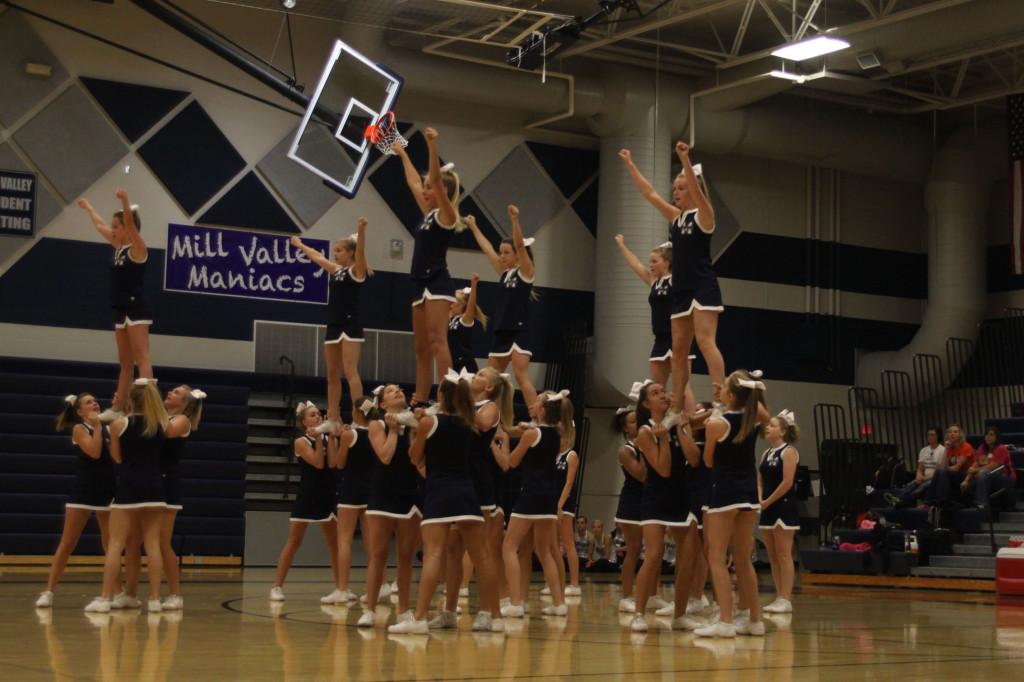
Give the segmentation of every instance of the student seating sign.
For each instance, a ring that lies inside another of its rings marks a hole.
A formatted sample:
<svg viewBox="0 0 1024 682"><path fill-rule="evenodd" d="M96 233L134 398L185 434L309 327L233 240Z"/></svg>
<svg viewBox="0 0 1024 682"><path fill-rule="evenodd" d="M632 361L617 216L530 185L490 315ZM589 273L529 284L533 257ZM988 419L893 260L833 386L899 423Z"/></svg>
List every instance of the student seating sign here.
<svg viewBox="0 0 1024 682"><path fill-rule="evenodd" d="M34 234L36 193L37 180L35 175L31 173L0 169L0 234L23 236L30 237Z"/></svg>
<svg viewBox="0 0 1024 682"><path fill-rule="evenodd" d="M327 274L303 253L291 246L289 236L229 229L169 224L165 257L165 290L182 292L322 304L327 302ZM304 243L329 257L330 245L326 240L304 239Z"/></svg>

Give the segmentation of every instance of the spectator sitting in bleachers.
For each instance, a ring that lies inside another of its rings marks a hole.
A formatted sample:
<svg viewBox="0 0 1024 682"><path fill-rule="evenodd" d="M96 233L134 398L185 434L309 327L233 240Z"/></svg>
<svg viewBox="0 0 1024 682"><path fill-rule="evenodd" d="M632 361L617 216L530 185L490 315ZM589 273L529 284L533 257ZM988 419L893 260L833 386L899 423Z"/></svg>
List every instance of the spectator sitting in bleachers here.
<svg viewBox="0 0 1024 682"><path fill-rule="evenodd" d="M974 461L974 451L964 438L962 430L959 424L952 424L947 431L947 438L944 444L945 450L945 462L935 468L932 485L926 490L926 499L931 506L946 506L949 502L961 502L961 485Z"/></svg>
<svg viewBox="0 0 1024 682"><path fill-rule="evenodd" d="M613 543L610 535L605 532L603 522L596 518L592 523L584 570L591 572L612 572L617 570L616 565L612 560Z"/></svg>
<svg viewBox="0 0 1024 682"><path fill-rule="evenodd" d="M925 495L928 489L932 484L935 471L939 467L943 465L945 457L945 447L940 442L940 435L938 427L931 426L927 430L927 445L920 450L917 461L915 479L903 488L890 493L886 493L885 498L893 507L907 507L912 506Z"/></svg>
<svg viewBox="0 0 1024 682"><path fill-rule="evenodd" d="M973 462L967 471L966 479L961 483L961 491L972 495L976 507L983 508L988 506L990 496L998 491L1013 487L1016 482L1016 473L1007 446L1000 442L1000 431L994 426L987 429L983 441L975 453Z"/></svg>

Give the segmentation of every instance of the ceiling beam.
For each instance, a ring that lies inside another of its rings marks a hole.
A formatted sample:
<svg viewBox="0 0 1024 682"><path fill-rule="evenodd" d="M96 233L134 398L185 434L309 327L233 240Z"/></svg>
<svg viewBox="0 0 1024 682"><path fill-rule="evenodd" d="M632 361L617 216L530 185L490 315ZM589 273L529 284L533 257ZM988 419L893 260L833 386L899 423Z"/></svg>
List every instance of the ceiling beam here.
<svg viewBox="0 0 1024 682"><path fill-rule="evenodd" d="M961 62L951 91L951 95L954 99L958 97L966 76L970 62L970 56Z"/></svg>
<svg viewBox="0 0 1024 682"><path fill-rule="evenodd" d="M657 19L643 22L604 38L576 45L561 52L558 56L564 58L581 55L630 37L636 36L704 16L746 1L747 0L720 0L714 3Z"/></svg>
<svg viewBox="0 0 1024 682"><path fill-rule="evenodd" d="M1017 33L1014 37L1006 38L993 42L989 40L984 44L971 47L931 59L915 63L893 74L880 74L872 76L872 80L884 80L896 76L900 76L921 71L975 57L997 51L1012 49L1024 44L1024 37Z"/></svg>
<svg viewBox="0 0 1024 682"><path fill-rule="evenodd" d="M796 41L803 39L821 5L822 0L812 0L812 2L808 9L806 14L803 18L799 27L794 35L793 40Z"/></svg>
<svg viewBox="0 0 1024 682"><path fill-rule="evenodd" d="M765 0L757 0L759 5L760 5L767 15L769 19L779 32L783 39L789 42L791 39L791 33L786 30Z"/></svg>
<svg viewBox="0 0 1024 682"><path fill-rule="evenodd" d="M733 43L730 55L735 56L739 53L746 32L750 22L751 16L757 0L747 0Z"/></svg>

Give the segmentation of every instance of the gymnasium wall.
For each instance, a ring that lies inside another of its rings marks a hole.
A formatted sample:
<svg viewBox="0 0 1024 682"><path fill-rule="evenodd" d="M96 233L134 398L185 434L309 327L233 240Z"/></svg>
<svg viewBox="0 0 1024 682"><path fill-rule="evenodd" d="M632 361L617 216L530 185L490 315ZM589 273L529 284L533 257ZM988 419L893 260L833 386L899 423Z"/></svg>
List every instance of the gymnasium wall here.
<svg viewBox="0 0 1024 682"><path fill-rule="evenodd" d="M115 360L105 290L109 251L73 201L85 194L104 215L115 209L114 188L123 183L142 210L158 313L152 344L157 364L251 370L253 320L319 323L321 307L160 291L167 223L195 223L296 232L325 240L350 233L358 216L369 218L368 258L377 272L363 305L368 328L409 329L406 281L412 251L406 193L391 164L377 159L355 200L340 199L281 158L281 147L298 122L292 115L9 9L0 13L0 90L8 94L0 106L0 168L33 168L46 178L39 208L41 228L32 240L0 236L0 354L110 361ZM719 341L729 366L762 367L771 383L770 407L795 409L805 428L804 461L816 468L811 411L815 402L845 402L857 352L899 348L914 335L926 297L926 217L922 186L795 163L740 156L699 156L704 163L719 219L715 253L727 310L721 319ZM524 112L425 98L418 89L399 99L398 113L418 149L418 135L428 123L439 129L442 157L456 162L469 198L462 208L500 226L506 200L519 202L527 230L535 233L539 283L543 288L535 378L543 377L544 337L570 315L592 321L596 239L613 238L596 232L598 141L593 136L524 128ZM24 1L27 7L276 102L287 104L256 82L126 3ZM618 438L606 427L615 405L595 405L582 508L610 519L621 478L614 461ZM278 43L281 15L192 0L181 4L289 70L286 43ZM1024 305L1024 282L1008 276L1006 183L996 190L990 217L989 316L999 315L1006 305ZM354 27L297 17L293 23L299 81L311 83L320 70L329 42L339 33L374 57L373 35ZM455 277L480 273L485 307L496 277L478 250L458 247L448 257ZM19 69L27 58L55 65L48 81L27 81ZM708 395L705 367L697 360L695 386L699 397ZM484 75L465 91L487 89ZM392 251L391 240L403 241L400 255Z"/></svg>

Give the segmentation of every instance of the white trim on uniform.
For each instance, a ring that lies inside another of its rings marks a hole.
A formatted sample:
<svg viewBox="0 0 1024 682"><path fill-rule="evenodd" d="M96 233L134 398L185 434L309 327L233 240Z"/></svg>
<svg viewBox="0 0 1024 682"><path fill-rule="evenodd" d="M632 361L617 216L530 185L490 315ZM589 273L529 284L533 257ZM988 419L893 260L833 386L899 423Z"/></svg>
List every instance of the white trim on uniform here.
<svg viewBox="0 0 1024 682"><path fill-rule="evenodd" d="M357 505L337 503L336 508L346 509L365 510L368 506L367 504Z"/></svg>
<svg viewBox="0 0 1024 682"><path fill-rule="evenodd" d="M167 506L166 502L158 501L149 501L144 502L125 504L120 504L115 502L111 503L110 508L113 509L127 509L150 508L166 508Z"/></svg>
<svg viewBox="0 0 1024 682"><path fill-rule="evenodd" d="M774 524L766 526L764 525L759 525L758 528L762 530L772 530L781 528L787 530L800 530L800 525L792 526L786 525L781 518L776 520Z"/></svg>
<svg viewBox="0 0 1024 682"><path fill-rule="evenodd" d="M183 509L183 505L176 505L166 504L165 507L169 510L182 511Z"/></svg>
<svg viewBox="0 0 1024 682"><path fill-rule="evenodd" d="M355 343L365 343L365 338L356 338L348 336L346 332L342 332L340 336L336 339L332 340L325 340L325 345L335 345L340 343L344 341Z"/></svg>
<svg viewBox="0 0 1024 682"><path fill-rule="evenodd" d="M695 309L700 311L723 312L725 309L724 305L720 306L705 306L701 304L695 299L691 303L690 307L685 311L672 314L670 319L675 319L690 316Z"/></svg>
<svg viewBox="0 0 1024 682"><path fill-rule="evenodd" d="M683 218L687 215L692 213L696 215L694 215L694 222L703 233L708 234L713 234L716 226L714 225L709 229L705 229L705 227L700 224L699 215L699 209L695 208L681 213L679 217Z"/></svg>
<svg viewBox="0 0 1024 682"><path fill-rule="evenodd" d="M558 516L557 514L525 514L513 512L509 518L520 518L530 520L543 520L548 519L553 520L557 520Z"/></svg>
<svg viewBox="0 0 1024 682"><path fill-rule="evenodd" d="M570 511L566 510L562 509L564 510L561 510L560 515L566 515L574 519L576 515L575 512Z"/></svg>
<svg viewBox="0 0 1024 682"><path fill-rule="evenodd" d="M458 224L458 214L455 220L451 225L446 225L441 222L439 218L439 209L434 208L423 217L430 217L440 228L447 230L455 230Z"/></svg>
<svg viewBox="0 0 1024 682"><path fill-rule="evenodd" d="M430 519L425 519L421 521L421 525L430 525L440 523L456 523L462 521L470 521L483 523L485 519L484 519L483 515L457 515L459 516L442 517Z"/></svg>
<svg viewBox="0 0 1024 682"><path fill-rule="evenodd" d="M712 508L705 506L701 507L703 514L716 513L735 510L760 512L761 508L760 504L746 503L740 502L742 503L736 503L722 507Z"/></svg>
<svg viewBox="0 0 1024 682"><path fill-rule="evenodd" d="M487 357L510 357L515 352L532 358L532 351L526 350L522 348L515 342L513 342L509 350L505 352L490 352Z"/></svg>
<svg viewBox="0 0 1024 682"><path fill-rule="evenodd" d="M648 519L638 522L638 525L642 526L653 525L660 525L668 527L689 527L696 523L697 519L693 513L689 512L686 518L682 521L672 521L672 522L656 519Z"/></svg>
<svg viewBox="0 0 1024 682"><path fill-rule="evenodd" d="M490 510L490 516L494 517L501 516L505 516L505 511L501 506L496 504ZM484 512L484 507L480 509Z"/></svg>
<svg viewBox="0 0 1024 682"><path fill-rule="evenodd" d="M326 517L322 519L307 519L295 517L289 517L289 522L306 523L324 523L332 521L337 518L333 512Z"/></svg>
<svg viewBox="0 0 1024 682"><path fill-rule="evenodd" d="M536 431L538 435L537 439L528 447L531 449L541 442L543 436L538 427L532 427L528 430L532 431ZM526 431L522 434L525 436Z"/></svg>
<svg viewBox="0 0 1024 682"><path fill-rule="evenodd" d="M623 519L619 517L615 517L613 520L614 523L622 525L638 525L636 526L642 525L642 522L638 520L629 520Z"/></svg>
<svg viewBox="0 0 1024 682"><path fill-rule="evenodd" d="M436 431L439 425L439 420L437 415L428 415L433 421L433 425L425 437L428 439L432 437Z"/></svg>
<svg viewBox="0 0 1024 682"><path fill-rule="evenodd" d="M65 504L66 508L78 509L82 509L92 511L110 511L112 505L102 506L91 505L76 503L72 503L70 502Z"/></svg>
<svg viewBox="0 0 1024 682"><path fill-rule="evenodd" d="M403 519L407 520L413 518L413 516L419 516L422 518L423 515L417 505L413 505L410 511L405 515L389 512L382 510L373 510L367 509L366 514L369 515L382 516L390 518Z"/></svg>
<svg viewBox="0 0 1024 682"><path fill-rule="evenodd" d="M444 300L455 304L458 300L453 296L431 294L428 289L425 288L423 293L420 298L413 302L412 305L414 307L423 303L426 301L437 300Z"/></svg>
<svg viewBox="0 0 1024 682"><path fill-rule="evenodd" d="M140 261L134 259L131 254L131 248L132 244L130 243L127 245L128 249L126 253L126 258L136 264L145 264L148 260L148 248L147 248L145 257Z"/></svg>
<svg viewBox="0 0 1024 682"><path fill-rule="evenodd" d="M672 350L671 349L666 352L666 354L660 357L650 357L648 362L658 362L671 360L673 356Z"/></svg>
<svg viewBox="0 0 1024 682"><path fill-rule="evenodd" d="M133 326L150 326L153 324L153 320L149 319L145 320L133 320L126 315L123 322L119 323L115 323L115 329L118 330Z"/></svg>

